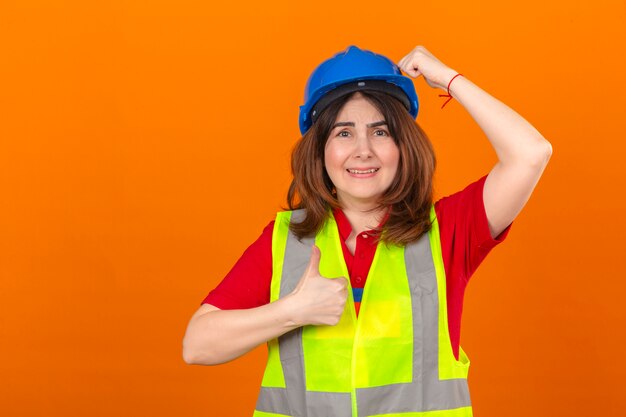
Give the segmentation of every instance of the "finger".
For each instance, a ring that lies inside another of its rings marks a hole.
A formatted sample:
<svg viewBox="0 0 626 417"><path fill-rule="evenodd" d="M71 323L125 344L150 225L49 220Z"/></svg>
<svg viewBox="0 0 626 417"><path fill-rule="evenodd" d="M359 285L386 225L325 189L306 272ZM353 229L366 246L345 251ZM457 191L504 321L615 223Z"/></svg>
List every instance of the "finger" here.
<svg viewBox="0 0 626 417"><path fill-rule="evenodd" d="M339 283L344 289L348 287L348 282L349 282L348 278L347 278L343 276L339 276L341 277L332 278L335 282Z"/></svg>
<svg viewBox="0 0 626 417"><path fill-rule="evenodd" d="M321 257L321 252L319 248L314 244L312 247L311 255L309 264L307 270L308 274L314 274L319 275L319 265Z"/></svg>
<svg viewBox="0 0 626 417"><path fill-rule="evenodd" d="M399 66L402 71L403 71L407 74L415 78L421 74L417 67L418 66L411 61L413 60L408 59L408 55L407 57L403 58L400 63Z"/></svg>
<svg viewBox="0 0 626 417"><path fill-rule="evenodd" d="M408 56L409 55L405 56L397 63L398 67L400 67L402 69L404 68L405 62Z"/></svg>
<svg viewBox="0 0 626 417"><path fill-rule="evenodd" d="M406 70L410 68L411 59L410 55L406 55L401 61L400 65L399 65L402 70L406 73L408 71Z"/></svg>

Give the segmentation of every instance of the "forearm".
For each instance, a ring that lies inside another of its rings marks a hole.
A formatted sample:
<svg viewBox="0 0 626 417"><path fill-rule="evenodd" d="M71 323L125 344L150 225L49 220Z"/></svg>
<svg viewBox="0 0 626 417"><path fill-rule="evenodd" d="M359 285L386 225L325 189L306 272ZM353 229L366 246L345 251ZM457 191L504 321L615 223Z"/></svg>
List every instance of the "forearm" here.
<svg viewBox="0 0 626 417"><path fill-rule="evenodd" d="M183 355L186 362L191 364L214 365L230 361L244 354L259 345L298 327L291 318L290 301L287 297L272 303L255 308L243 310L221 310L211 311L193 318L189 324L183 342Z"/></svg>
<svg viewBox="0 0 626 417"><path fill-rule="evenodd" d="M517 113L505 104L490 95L464 76L457 76L450 85L450 93L469 113L483 131L492 145L501 163L506 164L527 161L533 162L551 153L551 145L533 126ZM457 71L452 71L448 81L455 75Z"/></svg>

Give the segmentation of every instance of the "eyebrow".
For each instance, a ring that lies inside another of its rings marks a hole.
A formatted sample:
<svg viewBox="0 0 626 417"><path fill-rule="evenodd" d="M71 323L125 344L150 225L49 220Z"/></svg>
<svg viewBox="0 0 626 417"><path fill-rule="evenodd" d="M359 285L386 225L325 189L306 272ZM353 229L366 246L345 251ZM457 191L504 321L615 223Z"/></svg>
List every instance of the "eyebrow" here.
<svg viewBox="0 0 626 417"><path fill-rule="evenodd" d="M333 125L331 129L333 129L336 127L345 126L349 126L354 127L356 123L352 122L338 122ZM387 125L387 122L384 120L376 122L375 122L368 124L367 125L368 129L370 127L375 127L383 125Z"/></svg>

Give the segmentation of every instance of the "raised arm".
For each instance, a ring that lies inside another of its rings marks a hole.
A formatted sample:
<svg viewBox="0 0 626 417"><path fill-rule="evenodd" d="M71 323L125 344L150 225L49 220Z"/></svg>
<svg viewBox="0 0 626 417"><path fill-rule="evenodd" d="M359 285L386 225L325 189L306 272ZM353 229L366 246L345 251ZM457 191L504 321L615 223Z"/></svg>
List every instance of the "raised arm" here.
<svg viewBox="0 0 626 417"><path fill-rule="evenodd" d="M452 80L457 72L443 64L422 46L418 46L398 62L399 67L410 76L415 77L423 75L427 83L434 88L439 88L447 92L450 81L450 93L469 113L483 131L492 145L499 159L489 174L485 182L483 194L485 209L492 237L496 237L515 219L526 203L539 180L552 154L551 144L529 123L513 110L481 89L464 76L458 76Z"/></svg>

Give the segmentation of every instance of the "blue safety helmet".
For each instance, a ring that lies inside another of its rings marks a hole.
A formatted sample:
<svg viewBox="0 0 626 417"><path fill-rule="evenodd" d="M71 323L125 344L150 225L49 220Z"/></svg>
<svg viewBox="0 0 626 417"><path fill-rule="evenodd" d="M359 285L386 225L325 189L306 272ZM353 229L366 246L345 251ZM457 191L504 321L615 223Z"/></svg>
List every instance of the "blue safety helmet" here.
<svg viewBox="0 0 626 417"><path fill-rule="evenodd" d="M401 101L413 118L417 117L419 105L417 96L413 82L410 78L402 75L398 66L387 57L350 45L345 51L338 53L318 66L308 79L305 90L305 103L300 108L299 124L301 132L304 135L315 121L320 113L334 100L344 95L358 90L371 89L385 92L395 97Z"/></svg>

